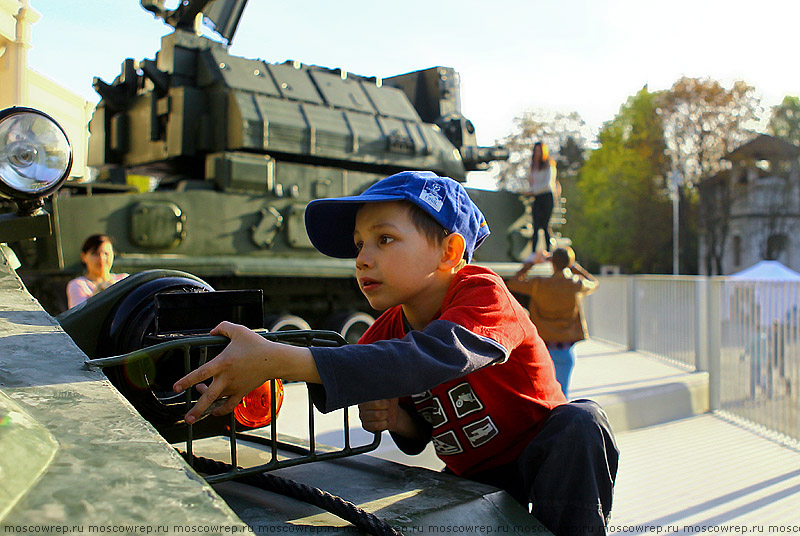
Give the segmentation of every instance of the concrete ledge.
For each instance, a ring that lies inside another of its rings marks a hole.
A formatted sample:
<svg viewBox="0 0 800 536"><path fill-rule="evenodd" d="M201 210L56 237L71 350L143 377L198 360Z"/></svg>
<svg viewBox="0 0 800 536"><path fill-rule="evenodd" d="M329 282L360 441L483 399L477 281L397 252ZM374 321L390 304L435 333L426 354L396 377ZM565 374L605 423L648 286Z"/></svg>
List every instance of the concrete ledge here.
<svg viewBox="0 0 800 536"><path fill-rule="evenodd" d="M29 527L32 532L40 525L58 530L63 525L85 527L92 524L139 527L130 532L140 532L143 526L183 526L192 532L210 526L241 528L243 523L221 498L182 459L133 408L99 371L84 369L85 356L51 316L44 312L13 271L4 254L0 251L0 393L5 401L0 406L6 436L16 431L26 435L24 449L0 449L0 482L14 489L13 503L0 504L0 533L9 533L8 527ZM25 469L23 462L29 464L38 448L39 467ZM37 475L21 474L26 471L37 471ZM18 478L9 481L14 471ZM38 445L31 441L39 437Z"/></svg>
<svg viewBox="0 0 800 536"><path fill-rule="evenodd" d="M640 385L612 392L603 393L590 397L605 409L615 433L651 426L698 415L708 412L708 374L704 372L683 374L683 376L659 381L644 382Z"/></svg>
<svg viewBox="0 0 800 536"><path fill-rule="evenodd" d="M577 358L570 391L570 399L587 398L592 399L602 406L608 415L614 431L619 432L656 425L709 412L708 372L692 372L649 355L629 351L598 341L584 341L576 347Z"/></svg>

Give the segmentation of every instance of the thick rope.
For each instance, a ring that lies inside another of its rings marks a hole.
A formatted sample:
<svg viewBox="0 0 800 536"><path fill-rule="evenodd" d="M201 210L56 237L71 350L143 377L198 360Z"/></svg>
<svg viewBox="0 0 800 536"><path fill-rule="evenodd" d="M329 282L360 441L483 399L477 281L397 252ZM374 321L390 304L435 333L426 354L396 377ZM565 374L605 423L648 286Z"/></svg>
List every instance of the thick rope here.
<svg viewBox="0 0 800 536"><path fill-rule="evenodd" d="M236 480L265 490L275 492L308 503L323 509L351 523L358 529L375 536L403 536L403 534L381 519L350 502L322 490L288 479L267 473L253 474L237 477ZM193 456L194 469L207 474L218 474L232 470L232 466L221 462L197 456ZM187 453L180 453L187 459Z"/></svg>

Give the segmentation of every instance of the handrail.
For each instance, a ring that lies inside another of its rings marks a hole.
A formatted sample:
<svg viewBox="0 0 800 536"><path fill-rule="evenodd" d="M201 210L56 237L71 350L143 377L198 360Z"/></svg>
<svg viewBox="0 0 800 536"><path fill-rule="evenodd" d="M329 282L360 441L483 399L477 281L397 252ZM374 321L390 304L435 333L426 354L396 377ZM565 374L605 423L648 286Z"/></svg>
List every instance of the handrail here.
<svg viewBox="0 0 800 536"><path fill-rule="evenodd" d="M591 337L625 346L629 350L643 352L690 370L707 371L709 375L709 405L712 410L734 416L794 442L800 441L800 300L800 283L785 281L762 281L723 277L652 275L598 276L600 283L597 291L584 299L584 311Z"/></svg>

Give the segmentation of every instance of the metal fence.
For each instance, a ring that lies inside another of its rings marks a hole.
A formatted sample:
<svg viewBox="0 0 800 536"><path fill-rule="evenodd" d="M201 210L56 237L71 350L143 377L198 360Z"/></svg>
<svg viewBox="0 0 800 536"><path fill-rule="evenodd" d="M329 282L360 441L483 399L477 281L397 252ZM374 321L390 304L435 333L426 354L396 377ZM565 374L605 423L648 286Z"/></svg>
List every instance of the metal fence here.
<svg viewBox="0 0 800 536"><path fill-rule="evenodd" d="M664 359L688 370L700 370L709 372L709 406L730 418L758 427L763 431L794 442L800 440L800 284L793 282L750 281L727 277L647 276L609 276L599 278L601 283L597 291L585 300L584 309L591 336Z"/></svg>
<svg viewBox="0 0 800 536"><path fill-rule="evenodd" d="M585 298L583 306L584 312L591 337L620 345L629 346L628 333L633 331L628 329L628 306L630 290L632 279L625 276L599 277L600 283L595 293Z"/></svg>

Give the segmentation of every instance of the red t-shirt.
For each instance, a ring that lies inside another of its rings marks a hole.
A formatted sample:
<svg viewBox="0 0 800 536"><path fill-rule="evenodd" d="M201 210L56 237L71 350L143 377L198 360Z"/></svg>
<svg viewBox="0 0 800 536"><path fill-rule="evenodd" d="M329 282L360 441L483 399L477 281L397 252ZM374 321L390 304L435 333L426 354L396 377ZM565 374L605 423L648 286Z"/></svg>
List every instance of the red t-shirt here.
<svg viewBox="0 0 800 536"><path fill-rule="evenodd" d="M517 458L537 432L540 425L552 409L567 402L555 377L553 362L544 343L524 310L510 293L501 278L491 270L468 264L457 273L434 320L448 321L461 326L479 336L491 339L505 348L508 356L504 362L487 366L460 378L443 383L426 392L411 397L417 411L432 427L432 438L437 454L453 472L459 475L467 475L507 463ZM361 338L359 344L401 338L406 334L400 305L383 313Z"/></svg>

